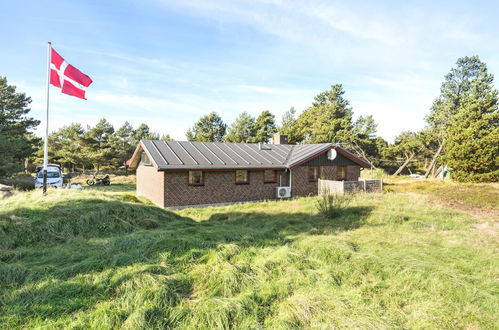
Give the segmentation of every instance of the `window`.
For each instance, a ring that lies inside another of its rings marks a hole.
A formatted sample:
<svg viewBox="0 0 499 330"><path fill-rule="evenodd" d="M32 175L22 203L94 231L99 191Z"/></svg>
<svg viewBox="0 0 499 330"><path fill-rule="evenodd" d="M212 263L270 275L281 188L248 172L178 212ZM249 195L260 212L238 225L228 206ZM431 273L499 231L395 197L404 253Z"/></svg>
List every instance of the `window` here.
<svg viewBox="0 0 499 330"><path fill-rule="evenodd" d="M47 178L51 179L52 178L60 178L60 173L59 171L55 171L51 170L53 171L47 171ZM43 169L39 171L37 177L39 178L43 178Z"/></svg>
<svg viewBox="0 0 499 330"><path fill-rule="evenodd" d="M338 181L342 181L346 180L346 167L344 166L338 166L337 169L337 174L336 176Z"/></svg>
<svg viewBox="0 0 499 330"><path fill-rule="evenodd" d="M277 171L273 170L264 170L264 183L276 183L277 181Z"/></svg>
<svg viewBox="0 0 499 330"><path fill-rule="evenodd" d="M201 171L189 171L188 180L189 185L198 186L204 185L204 179L203 172Z"/></svg>
<svg viewBox="0 0 499 330"><path fill-rule="evenodd" d="M140 165L148 166L152 166L152 164L149 158L145 152L142 152L141 155L140 161Z"/></svg>
<svg viewBox="0 0 499 330"><path fill-rule="evenodd" d="M309 182L313 182L317 181L319 177L320 169L318 166L310 166L309 169Z"/></svg>
<svg viewBox="0 0 499 330"><path fill-rule="evenodd" d="M248 170L236 170L235 175L235 183L238 184L248 184L249 182L249 174Z"/></svg>

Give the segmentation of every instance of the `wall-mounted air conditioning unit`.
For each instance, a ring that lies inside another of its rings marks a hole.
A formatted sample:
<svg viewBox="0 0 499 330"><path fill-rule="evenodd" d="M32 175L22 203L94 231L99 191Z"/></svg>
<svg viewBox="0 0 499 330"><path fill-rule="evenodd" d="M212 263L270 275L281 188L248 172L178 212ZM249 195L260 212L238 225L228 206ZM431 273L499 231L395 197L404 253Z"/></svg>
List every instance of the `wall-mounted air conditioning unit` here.
<svg viewBox="0 0 499 330"><path fill-rule="evenodd" d="M290 198L291 196L291 187L278 187L276 188L277 198Z"/></svg>

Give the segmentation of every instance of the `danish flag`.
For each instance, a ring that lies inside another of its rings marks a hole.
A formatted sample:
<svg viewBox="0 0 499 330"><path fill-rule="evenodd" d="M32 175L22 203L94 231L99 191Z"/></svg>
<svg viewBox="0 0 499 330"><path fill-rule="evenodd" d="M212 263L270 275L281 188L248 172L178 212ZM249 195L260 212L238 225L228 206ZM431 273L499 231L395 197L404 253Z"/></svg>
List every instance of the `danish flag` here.
<svg viewBox="0 0 499 330"><path fill-rule="evenodd" d="M61 92L78 98L85 99L85 93L86 89L92 82L91 78L67 62L53 49L51 49L50 79L50 85L61 88Z"/></svg>

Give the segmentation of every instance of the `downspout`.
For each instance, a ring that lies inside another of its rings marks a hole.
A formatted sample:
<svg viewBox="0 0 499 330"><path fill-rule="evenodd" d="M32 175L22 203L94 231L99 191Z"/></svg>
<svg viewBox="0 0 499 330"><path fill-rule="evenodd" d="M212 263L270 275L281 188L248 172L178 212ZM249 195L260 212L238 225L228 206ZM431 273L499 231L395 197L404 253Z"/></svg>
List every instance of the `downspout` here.
<svg viewBox="0 0 499 330"><path fill-rule="evenodd" d="M289 181L289 185L288 185L291 189L291 170L288 168L286 168L284 172L284 173L288 172L289 169L289 179L290 177ZM280 186L282 186L282 181L280 182ZM282 179L282 177L280 178Z"/></svg>

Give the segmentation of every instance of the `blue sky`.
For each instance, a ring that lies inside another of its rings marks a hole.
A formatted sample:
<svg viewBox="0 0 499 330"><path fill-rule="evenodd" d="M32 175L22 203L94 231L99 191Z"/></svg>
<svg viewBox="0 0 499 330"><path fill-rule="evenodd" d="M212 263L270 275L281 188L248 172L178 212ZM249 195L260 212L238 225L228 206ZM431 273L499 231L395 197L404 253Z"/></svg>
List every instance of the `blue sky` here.
<svg viewBox="0 0 499 330"><path fill-rule="evenodd" d="M201 115L216 110L229 125L241 111L246 111L256 116L263 110L270 110L278 118L293 105L299 112L310 105L315 95L336 83L342 83L356 115L373 115L378 125L378 134L391 141L401 130L418 130L424 126L424 118L439 91L441 82L458 57L478 54L496 77L499 73L499 5L494 1L348 1L268 1L127 0L121 1L2 1L0 21L2 46L0 52L0 74L32 98L32 116L43 120L45 108L46 42L51 40L54 48L70 63L92 77L94 82L87 91L87 102L60 93L51 87L51 130L75 122L94 124L104 116L117 127L127 120L137 125L143 121L156 131L183 141L185 132ZM44 121L37 134L43 131Z"/></svg>

